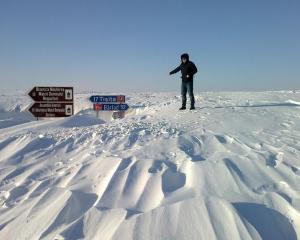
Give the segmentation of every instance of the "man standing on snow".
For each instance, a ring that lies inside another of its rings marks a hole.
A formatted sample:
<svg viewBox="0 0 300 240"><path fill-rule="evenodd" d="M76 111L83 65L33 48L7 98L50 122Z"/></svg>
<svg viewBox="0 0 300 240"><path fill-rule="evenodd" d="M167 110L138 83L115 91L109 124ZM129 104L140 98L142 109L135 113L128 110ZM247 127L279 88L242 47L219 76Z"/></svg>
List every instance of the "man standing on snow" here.
<svg viewBox="0 0 300 240"><path fill-rule="evenodd" d="M181 62L180 66L179 66L169 73L171 75L181 71L182 77L181 91L182 99L182 107L178 110L185 110L186 108L186 93L188 92L190 99L191 103L190 110L194 110L195 108L195 102L193 90L193 75L197 73L197 68L193 62L189 60L189 54L185 53L181 55Z"/></svg>

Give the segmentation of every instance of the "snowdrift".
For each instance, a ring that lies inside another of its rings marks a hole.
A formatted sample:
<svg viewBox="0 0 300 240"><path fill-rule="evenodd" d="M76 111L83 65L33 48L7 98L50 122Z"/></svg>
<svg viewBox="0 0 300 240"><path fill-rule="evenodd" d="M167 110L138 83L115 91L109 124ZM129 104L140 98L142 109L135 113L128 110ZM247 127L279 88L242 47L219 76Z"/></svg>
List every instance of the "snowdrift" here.
<svg viewBox="0 0 300 240"><path fill-rule="evenodd" d="M200 93L196 95L196 110L179 112L180 96L173 93L150 93L128 94L127 101L131 107L124 119L112 120L110 114L104 114L97 118L88 100L89 94L76 93L76 115L65 119L46 119L37 121L25 112L30 102L25 95L17 98L13 95L0 95L0 106L6 106L0 113L0 239L190 239L300 239L300 92L281 91L253 93L249 92Z"/></svg>

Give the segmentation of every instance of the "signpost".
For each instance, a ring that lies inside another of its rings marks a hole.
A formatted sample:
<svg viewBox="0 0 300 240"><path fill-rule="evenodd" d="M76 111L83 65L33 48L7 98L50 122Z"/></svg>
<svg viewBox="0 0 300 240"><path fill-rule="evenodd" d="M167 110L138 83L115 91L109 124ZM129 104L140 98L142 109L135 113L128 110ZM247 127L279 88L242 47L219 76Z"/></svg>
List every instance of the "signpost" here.
<svg viewBox="0 0 300 240"><path fill-rule="evenodd" d="M119 118L124 118L125 114L125 111L128 110L129 106L125 103L125 96L123 95L94 95L89 98L93 105L94 110L97 112L97 118L99 114L99 111L113 111L113 117L114 119Z"/></svg>
<svg viewBox="0 0 300 240"><path fill-rule="evenodd" d="M125 96L123 95L111 96L113 95L109 96L98 95L94 95L90 97L90 101L94 103L125 103Z"/></svg>
<svg viewBox="0 0 300 240"><path fill-rule="evenodd" d="M71 87L34 87L29 93L29 95L34 101L39 102L73 102L73 88Z"/></svg>
<svg viewBox="0 0 300 240"><path fill-rule="evenodd" d="M94 103L94 110L97 111L124 111L128 110L129 106L126 104L104 104Z"/></svg>
<svg viewBox="0 0 300 240"><path fill-rule="evenodd" d="M34 116L38 118L41 117L68 117L72 115L73 115L73 103L68 103L50 102L36 102L29 108L29 112L31 112Z"/></svg>
<svg viewBox="0 0 300 240"><path fill-rule="evenodd" d="M43 117L68 117L73 115L74 111L74 94L73 87L35 87L27 94L36 102L28 109L36 118Z"/></svg>

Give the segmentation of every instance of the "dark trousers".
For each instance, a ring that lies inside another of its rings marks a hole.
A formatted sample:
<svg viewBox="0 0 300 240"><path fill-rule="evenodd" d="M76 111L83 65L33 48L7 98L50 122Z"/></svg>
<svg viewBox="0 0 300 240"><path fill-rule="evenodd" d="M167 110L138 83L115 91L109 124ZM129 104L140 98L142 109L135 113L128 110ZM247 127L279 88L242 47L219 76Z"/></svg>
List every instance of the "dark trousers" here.
<svg viewBox="0 0 300 240"><path fill-rule="evenodd" d="M193 90L193 80L191 81L182 81L181 89L182 101L182 106L186 107L186 95L188 91L188 93L190 98L191 104L191 106L194 106L195 102Z"/></svg>

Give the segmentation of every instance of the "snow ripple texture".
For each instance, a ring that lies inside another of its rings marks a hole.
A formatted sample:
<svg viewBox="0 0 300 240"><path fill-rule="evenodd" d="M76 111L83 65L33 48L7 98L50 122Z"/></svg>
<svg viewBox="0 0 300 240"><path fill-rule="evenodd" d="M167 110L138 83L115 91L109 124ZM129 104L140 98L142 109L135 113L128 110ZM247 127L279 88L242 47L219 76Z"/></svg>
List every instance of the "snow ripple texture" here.
<svg viewBox="0 0 300 240"><path fill-rule="evenodd" d="M197 107L195 111L178 111L181 101L178 93L150 93L128 94L127 101L131 108L127 111L124 119L113 120L110 112L104 112L97 118L88 99L91 93L76 93L76 115L65 119L45 119L37 121L25 111L31 101L23 94L1 94L0 102L0 239L186 239L276 239L295 240L300 238L300 91L281 91L277 92L209 92L196 94Z"/></svg>

